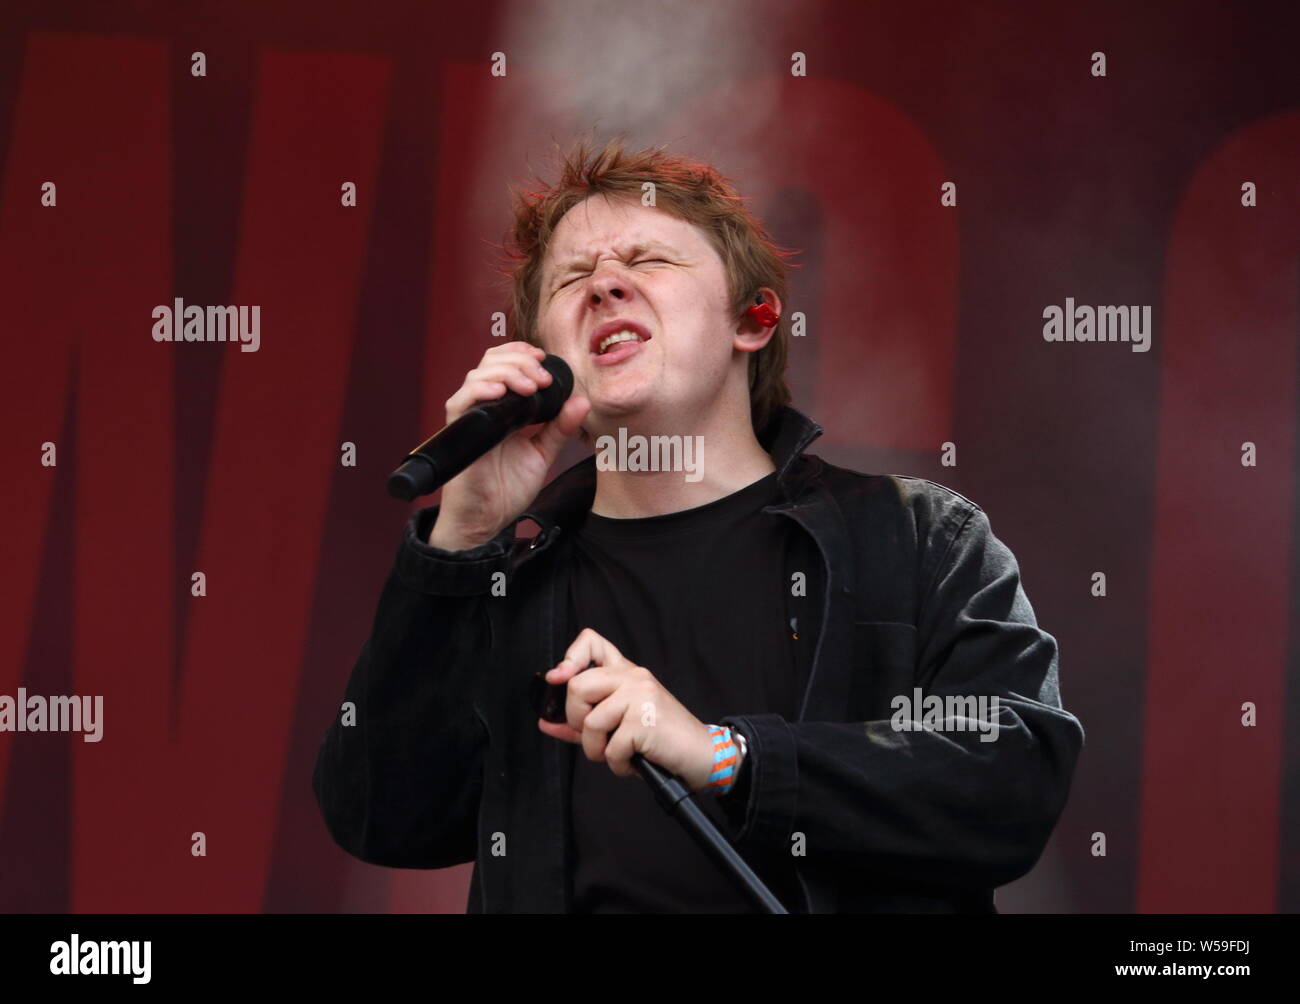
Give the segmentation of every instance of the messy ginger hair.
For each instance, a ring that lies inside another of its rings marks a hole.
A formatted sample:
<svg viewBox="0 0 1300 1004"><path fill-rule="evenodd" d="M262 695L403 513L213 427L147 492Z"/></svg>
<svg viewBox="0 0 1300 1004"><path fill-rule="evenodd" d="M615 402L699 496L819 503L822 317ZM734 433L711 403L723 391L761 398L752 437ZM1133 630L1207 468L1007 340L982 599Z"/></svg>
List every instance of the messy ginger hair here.
<svg viewBox="0 0 1300 1004"><path fill-rule="evenodd" d="M710 166L664 153L662 148L629 152L619 137L599 147L582 139L561 156L559 176L555 184L513 190L513 228L505 247L509 262L503 270L514 288L507 324L510 337L538 346L537 324L542 264L556 227L568 210L594 195L642 199L645 182L652 182L656 206L701 229L720 256L727 276L732 313L739 319L761 287L771 288L785 305L787 297L789 257L794 253L775 244L760 221L747 209L732 183ZM762 437L771 418L792 399L786 381L788 322L783 315L767 344L748 358L751 417L756 436Z"/></svg>

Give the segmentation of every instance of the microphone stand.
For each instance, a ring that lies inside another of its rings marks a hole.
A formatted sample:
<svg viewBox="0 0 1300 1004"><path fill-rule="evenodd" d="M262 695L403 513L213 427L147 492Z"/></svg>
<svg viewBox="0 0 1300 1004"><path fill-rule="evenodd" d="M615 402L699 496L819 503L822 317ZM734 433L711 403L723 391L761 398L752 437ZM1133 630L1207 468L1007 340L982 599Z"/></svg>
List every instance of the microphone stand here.
<svg viewBox="0 0 1300 1004"><path fill-rule="evenodd" d="M764 913L788 914L786 909L694 800L680 779L636 753L631 759L632 766L649 786L661 807L681 825L705 852ZM564 723L565 685L548 684L541 702L540 717L547 721ZM538 673L534 679L544 682L542 675ZM594 666L594 660L586 668Z"/></svg>
<svg viewBox="0 0 1300 1004"><path fill-rule="evenodd" d="M648 784L662 807L682 825L702 849L723 869L764 913L783 914L789 913L779 901L696 803L680 780L637 753L632 758L632 766Z"/></svg>

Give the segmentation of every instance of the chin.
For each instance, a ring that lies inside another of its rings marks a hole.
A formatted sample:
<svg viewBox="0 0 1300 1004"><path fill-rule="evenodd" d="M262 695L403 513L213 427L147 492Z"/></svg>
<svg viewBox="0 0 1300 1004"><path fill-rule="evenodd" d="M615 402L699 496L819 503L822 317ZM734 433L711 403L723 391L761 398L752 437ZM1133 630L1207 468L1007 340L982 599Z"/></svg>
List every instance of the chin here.
<svg viewBox="0 0 1300 1004"><path fill-rule="evenodd" d="M620 418L637 414L658 403L653 387L647 386L625 388L592 396L589 392L588 396L592 403L591 413L603 420Z"/></svg>

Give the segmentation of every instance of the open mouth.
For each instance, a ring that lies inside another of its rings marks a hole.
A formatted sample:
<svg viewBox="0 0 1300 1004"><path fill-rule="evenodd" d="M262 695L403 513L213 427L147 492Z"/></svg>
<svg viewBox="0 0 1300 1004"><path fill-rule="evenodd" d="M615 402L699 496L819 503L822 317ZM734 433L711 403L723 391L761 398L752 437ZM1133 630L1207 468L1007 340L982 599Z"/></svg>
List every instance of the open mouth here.
<svg viewBox="0 0 1300 1004"><path fill-rule="evenodd" d="M639 353L644 345L644 340L638 337L627 339L621 339L610 344L595 356L595 361L598 366L605 366L614 365Z"/></svg>
<svg viewBox="0 0 1300 1004"><path fill-rule="evenodd" d="M647 329L639 323L628 319L615 319L603 324L592 333L589 339L589 350L595 358L596 365L601 366L612 365L637 354L651 337Z"/></svg>
<svg viewBox="0 0 1300 1004"><path fill-rule="evenodd" d="M632 342L639 343L645 340L640 334L629 329L623 329L605 336L597 345L597 355L604 355L613 350L618 346Z"/></svg>

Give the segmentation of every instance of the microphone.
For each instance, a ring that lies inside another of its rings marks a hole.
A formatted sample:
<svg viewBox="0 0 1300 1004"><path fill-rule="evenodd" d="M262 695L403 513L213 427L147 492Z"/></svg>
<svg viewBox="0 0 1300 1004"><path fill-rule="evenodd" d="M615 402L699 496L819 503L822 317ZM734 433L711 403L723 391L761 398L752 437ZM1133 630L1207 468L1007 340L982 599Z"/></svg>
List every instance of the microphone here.
<svg viewBox="0 0 1300 1004"><path fill-rule="evenodd" d="M408 501L436 490L483 456L519 428L550 421L556 417L573 390L573 374L567 363L559 356L547 354L540 364L554 377L550 384L527 396L508 389L502 398L478 402L462 415L444 427L408 454L399 468L388 477L387 486L390 495Z"/></svg>

